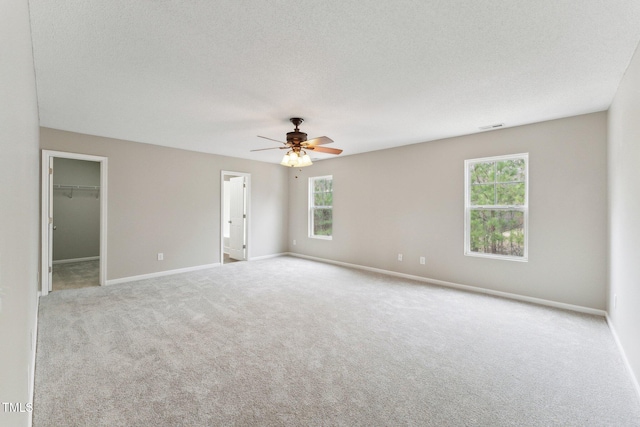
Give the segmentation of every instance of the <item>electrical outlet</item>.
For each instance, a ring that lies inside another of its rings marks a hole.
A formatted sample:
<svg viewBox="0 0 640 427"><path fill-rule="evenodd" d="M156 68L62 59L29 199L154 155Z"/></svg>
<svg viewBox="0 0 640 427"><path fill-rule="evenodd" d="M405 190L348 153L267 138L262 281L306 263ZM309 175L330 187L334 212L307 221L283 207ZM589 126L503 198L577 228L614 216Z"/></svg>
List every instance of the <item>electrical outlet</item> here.
<svg viewBox="0 0 640 427"><path fill-rule="evenodd" d="M403 254L398 254L398 261L402 261L403 259Z"/></svg>
<svg viewBox="0 0 640 427"><path fill-rule="evenodd" d="M422 255L419 259L419 261L421 265L425 265L426 263L426 258L423 256Z"/></svg>
<svg viewBox="0 0 640 427"><path fill-rule="evenodd" d="M157 259L158 261L162 261L164 258L164 254L162 253L158 253L157 255Z"/></svg>

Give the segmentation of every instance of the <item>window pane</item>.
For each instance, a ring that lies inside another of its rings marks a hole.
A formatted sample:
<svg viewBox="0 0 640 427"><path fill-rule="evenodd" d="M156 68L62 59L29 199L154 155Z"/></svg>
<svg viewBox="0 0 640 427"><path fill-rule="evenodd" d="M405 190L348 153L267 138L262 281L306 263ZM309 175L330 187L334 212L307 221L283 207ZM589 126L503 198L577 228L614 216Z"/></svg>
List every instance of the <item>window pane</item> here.
<svg viewBox="0 0 640 427"><path fill-rule="evenodd" d="M495 182L495 162L487 162L485 163L477 163L472 165L470 169L470 180L471 184L491 183Z"/></svg>
<svg viewBox="0 0 640 427"><path fill-rule="evenodd" d="M524 205L525 201L525 187L524 183L496 184L497 198L496 205Z"/></svg>
<svg viewBox="0 0 640 427"><path fill-rule="evenodd" d="M510 210L471 210L470 233L470 250L473 252L514 256L524 256L524 213L520 211Z"/></svg>
<svg viewBox="0 0 640 427"><path fill-rule="evenodd" d="M495 191L494 184L473 184L471 187L470 201L471 205L494 205Z"/></svg>
<svg viewBox="0 0 640 427"><path fill-rule="evenodd" d="M332 238L332 231L333 181L331 176L326 177L315 177L309 178L310 186L310 197L309 224L310 226L309 233L310 238L314 236Z"/></svg>
<svg viewBox="0 0 640 427"><path fill-rule="evenodd" d="M324 179L315 179L314 182L314 193L330 191L330 188L328 188L328 180Z"/></svg>
<svg viewBox="0 0 640 427"><path fill-rule="evenodd" d="M326 191L331 192L333 191L332 184L333 181L332 178L329 178L325 180L325 189Z"/></svg>
<svg viewBox="0 0 640 427"><path fill-rule="evenodd" d="M332 202L333 197L333 193L331 192L325 194L324 205L325 206L333 206L333 200Z"/></svg>
<svg viewBox="0 0 640 427"><path fill-rule="evenodd" d="M514 159L510 160L500 161L496 163L496 182L520 182L524 181L525 171L525 163L523 159Z"/></svg>
<svg viewBox="0 0 640 427"><path fill-rule="evenodd" d="M332 236L332 209L314 209L313 216L313 235L322 236Z"/></svg>
<svg viewBox="0 0 640 427"><path fill-rule="evenodd" d="M314 206L332 206L332 193L317 193L315 194L314 195Z"/></svg>

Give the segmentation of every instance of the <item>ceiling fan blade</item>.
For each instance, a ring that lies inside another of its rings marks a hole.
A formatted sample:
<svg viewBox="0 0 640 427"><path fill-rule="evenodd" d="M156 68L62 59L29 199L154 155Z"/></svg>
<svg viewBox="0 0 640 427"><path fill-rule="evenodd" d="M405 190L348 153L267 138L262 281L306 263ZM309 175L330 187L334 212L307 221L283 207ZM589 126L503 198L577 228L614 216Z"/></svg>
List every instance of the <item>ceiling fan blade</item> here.
<svg viewBox="0 0 640 427"><path fill-rule="evenodd" d="M283 144L285 144L286 146L286 142L279 141L274 139L258 135L258 137L269 140Z"/></svg>
<svg viewBox="0 0 640 427"><path fill-rule="evenodd" d="M336 155L341 154L343 150L339 149L330 148L326 147L311 146L309 147L304 148L307 149L315 151L313 152L318 152L332 154Z"/></svg>
<svg viewBox="0 0 640 427"><path fill-rule="evenodd" d="M272 148L268 148L258 149L250 150L250 152L260 151L276 149L285 149L289 147L270 147Z"/></svg>
<svg viewBox="0 0 640 427"><path fill-rule="evenodd" d="M325 136L321 136L323 137L314 138L306 141L307 146L314 146L326 144L329 144L335 141Z"/></svg>

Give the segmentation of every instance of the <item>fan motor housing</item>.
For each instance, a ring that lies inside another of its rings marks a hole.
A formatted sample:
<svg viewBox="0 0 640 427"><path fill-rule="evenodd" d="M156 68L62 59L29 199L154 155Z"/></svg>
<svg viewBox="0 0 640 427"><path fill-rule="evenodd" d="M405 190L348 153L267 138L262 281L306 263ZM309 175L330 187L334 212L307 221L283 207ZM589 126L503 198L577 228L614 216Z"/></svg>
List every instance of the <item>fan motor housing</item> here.
<svg viewBox="0 0 640 427"><path fill-rule="evenodd" d="M304 120L304 119L297 117L290 118L291 123L293 123L295 127L294 131L287 133L287 142L294 145L298 145L307 140L307 134L299 131L299 126Z"/></svg>
<svg viewBox="0 0 640 427"><path fill-rule="evenodd" d="M297 131L287 132L287 142L295 144L299 144L306 141L307 139L307 134L303 132Z"/></svg>

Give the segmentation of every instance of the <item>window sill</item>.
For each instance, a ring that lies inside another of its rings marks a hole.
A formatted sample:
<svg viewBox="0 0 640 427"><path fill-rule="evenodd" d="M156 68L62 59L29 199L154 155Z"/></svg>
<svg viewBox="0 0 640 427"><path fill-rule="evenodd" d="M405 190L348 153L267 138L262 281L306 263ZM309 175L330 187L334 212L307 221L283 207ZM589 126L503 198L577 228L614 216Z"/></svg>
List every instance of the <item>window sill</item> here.
<svg viewBox="0 0 640 427"><path fill-rule="evenodd" d="M479 253L475 252L465 252L464 256L468 256L482 258L487 258L491 259L508 261L523 262L528 262L528 257L519 257L499 255Z"/></svg>
<svg viewBox="0 0 640 427"><path fill-rule="evenodd" d="M332 236L318 236L310 235L309 238L323 240L332 240Z"/></svg>

